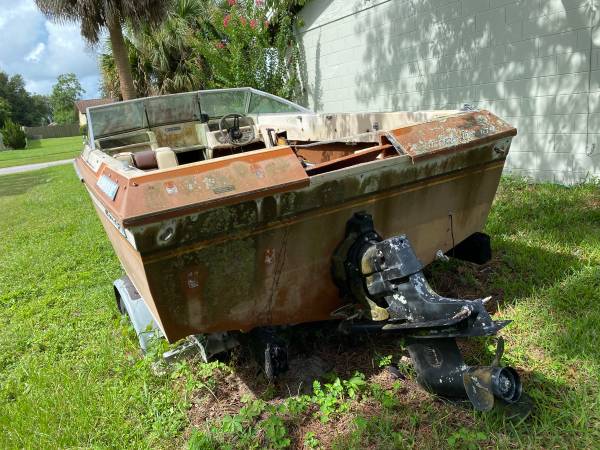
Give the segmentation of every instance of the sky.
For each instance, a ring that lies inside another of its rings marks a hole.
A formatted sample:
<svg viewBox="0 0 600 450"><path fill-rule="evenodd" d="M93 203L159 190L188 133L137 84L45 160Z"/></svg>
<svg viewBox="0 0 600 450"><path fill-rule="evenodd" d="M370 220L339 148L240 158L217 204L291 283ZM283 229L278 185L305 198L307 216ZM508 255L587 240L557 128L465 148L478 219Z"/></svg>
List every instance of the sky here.
<svg viewBox="0 0 600 450"><path fill-rule="evenodd" d="M96 52L89 48L81 36L78 24L58 24L48 21L37 8L33 0L0 0L0 70L12 75L21 74L25 80L27 90L32 93L49 94L58 75L71 72L75 73L86 92L81 96L85 98L96 98L100 96L99 89L100 78L98 69Z"/></svg>

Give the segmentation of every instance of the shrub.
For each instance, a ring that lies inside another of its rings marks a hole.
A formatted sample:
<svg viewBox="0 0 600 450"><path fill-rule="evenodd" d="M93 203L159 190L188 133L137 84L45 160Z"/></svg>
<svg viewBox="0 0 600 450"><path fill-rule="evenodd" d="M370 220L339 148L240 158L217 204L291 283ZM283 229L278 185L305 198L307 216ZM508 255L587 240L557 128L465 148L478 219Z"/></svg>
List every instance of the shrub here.
<svg viewBox="0 0 600 450"><path fill-rule="evenodd" d="M4 145L13 149L24 149L26 146L26 135L19 125L12 121L13 120L7 119L1 131L3 138Z"/></svg>

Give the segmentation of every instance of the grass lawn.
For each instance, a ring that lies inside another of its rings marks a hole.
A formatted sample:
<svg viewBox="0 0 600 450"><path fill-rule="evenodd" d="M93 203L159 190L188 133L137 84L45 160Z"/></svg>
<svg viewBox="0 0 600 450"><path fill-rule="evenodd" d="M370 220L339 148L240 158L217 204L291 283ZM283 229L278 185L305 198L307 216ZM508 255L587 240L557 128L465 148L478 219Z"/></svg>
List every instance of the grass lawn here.
<svg viewBox="0 0 600 450"><path fill-rule="evenodd" d="M483 267L454 261L437 265L429 276L438 291L469 296L494 295L498 317L515 320L503 333L506 340L505 363L516 366L535 405L533 416L522 422L507 419L501 411L484 414L438 400L417 387L409 365L399 360L404 379L394 380L382 366L404 355L401 340L345 340L319 331L305 339L312 352L332 365L334 373L302 396L283 381L269 385L240 351L227 363L202 364L194 360L181 361L164 373L152 371L153 353L142 358L132 328L116 313L111 282L122 273L86 193L69 165L22 174L0 176L0 255L0 448L130 447L141 448L275 448L290 445L297 448L477 448L597 448L600 437L600 193L596 184L570 188L504 180L486 229L492 236L495 258ZM468 360L489 362L492 357L492 343L483 339L467 347Z"/></svg>
<svg viewBox="0 0 600 450"><path fill-rule="evenodd" d="M41 140L29 141L27 149L17 150L10 150L0 151L0 168L54 161L67 159L76 157L82 151L83 145L81 136L74 136L73 137L42 139Z"/></svg>

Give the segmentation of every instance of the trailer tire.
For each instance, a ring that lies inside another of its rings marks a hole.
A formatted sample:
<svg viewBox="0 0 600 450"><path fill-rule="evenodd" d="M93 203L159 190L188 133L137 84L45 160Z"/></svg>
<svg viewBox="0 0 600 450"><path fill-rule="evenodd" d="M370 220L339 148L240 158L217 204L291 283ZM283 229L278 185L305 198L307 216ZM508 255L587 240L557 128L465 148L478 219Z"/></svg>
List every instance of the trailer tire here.
<svg viewBox="0 0 600 450"><path fill-rule="evenodd" d="M116 305L118 310L121 315L126 316L128 315L125 305L119 292L115 287L114 290L116 302Z"/></svg>

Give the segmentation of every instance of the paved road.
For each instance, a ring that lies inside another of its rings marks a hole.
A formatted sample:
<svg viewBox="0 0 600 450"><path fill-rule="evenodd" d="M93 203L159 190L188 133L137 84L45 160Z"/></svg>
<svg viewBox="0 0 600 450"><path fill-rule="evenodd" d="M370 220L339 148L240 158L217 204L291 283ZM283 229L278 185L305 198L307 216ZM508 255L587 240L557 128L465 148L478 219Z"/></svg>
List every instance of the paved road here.
<svg viewBox="0 0 600 450"><path fill-rule="evenodd" d="M68 159L56 161L24 165L4 168L0 168L0 175L5 175L36 170L64 164L72 163L74 159Z"/></svg>

